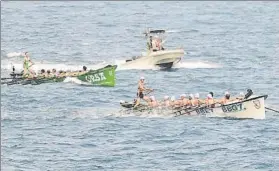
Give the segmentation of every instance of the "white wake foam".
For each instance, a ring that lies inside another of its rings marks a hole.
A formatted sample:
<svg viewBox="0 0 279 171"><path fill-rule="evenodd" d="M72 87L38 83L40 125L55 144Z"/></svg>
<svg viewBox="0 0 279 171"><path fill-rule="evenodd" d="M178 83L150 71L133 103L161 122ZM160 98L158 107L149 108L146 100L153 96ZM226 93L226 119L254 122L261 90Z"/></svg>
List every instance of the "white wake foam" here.
<svg viewBox="0 0 279 171"><path fill-rule="evenodd" d="M207 62L199 61L183 61L185 62L181 62L174 65L173 68L186 68L190 69L201 68L218 68L222 67L218 64L215 64Z"/></svg>
<svg viewBox="0 0 279 171"><path fill-rule="evenodd" d="M83 65L74 65L64 64L50 63L38 62L34 61L35 64L32 67L32 71L33 69L36 73L37 72L42 69L48 70L52 70L54 68L57 70L71 71L82 70ZM11 70L12 68L12 66L14 66L16 71L19 72L23 70L23 63L7 61L1 61L1 69L7 70ZM98 69L103 67L107 65L104 63L100 63L98 64L85 65L89 71L89 69Z"/></svg>
<svg viewBox="0 0 279 171"><path fill-rule="evenodd" d="M184 62L180 62L174 65L173 68L186 68L190 69L203 68L218 68L222 67L221 65L213 63L202 61L182 61ZM136 65L123 66L124 63L125 65L125 60L116 60L115 63L118 67L117 66L117 70L130 70L134 69L139 70L159 70L160 68L159 66L149 65L144 65L134 64Z"/></svg>
<svg viewBox="0 0 279 171"><path fill-rule="evenodd" d="M15 57L25 56L24 55L24 53L22 52L10 52L12 53L8 53L6 56L10 58Z"/></svg>

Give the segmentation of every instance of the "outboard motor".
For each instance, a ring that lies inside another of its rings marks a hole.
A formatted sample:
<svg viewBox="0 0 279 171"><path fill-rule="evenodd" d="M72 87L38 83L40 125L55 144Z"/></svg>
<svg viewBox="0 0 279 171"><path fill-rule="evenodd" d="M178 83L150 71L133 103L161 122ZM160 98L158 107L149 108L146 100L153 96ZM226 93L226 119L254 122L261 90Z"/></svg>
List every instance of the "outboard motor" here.
<svg viewBox="0 0 279 171"><path fill-rule="evenodd" d="M244 98L244 99L248 99L253 93L251 89L247 89L247 92Z"/></svg>

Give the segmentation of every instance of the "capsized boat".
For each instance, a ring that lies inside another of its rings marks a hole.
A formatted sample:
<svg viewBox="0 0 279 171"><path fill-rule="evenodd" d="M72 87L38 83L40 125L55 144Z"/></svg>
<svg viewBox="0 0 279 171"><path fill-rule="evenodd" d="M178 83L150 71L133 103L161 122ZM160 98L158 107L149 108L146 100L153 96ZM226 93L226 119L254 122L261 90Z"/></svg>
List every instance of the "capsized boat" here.
<svg viewBox="0 0 279 171"><path fill-rule="evenodd" d="M115 86L115 71L117 67L116 65L107 65L109 66L95 70L90 70L86 72L79 74L79 72L75 72L74 74L69 75L67 74L62 76L56 75L49 77L43 77L41 76L33 78L29 78L23 77L23 73L14 73L14 72L10 74L11 78L1 78L1 84L13 85L16 84L26 85L29 84L33 85L37 85L45 83L62 82L68 77L74 77L81 81L81 83L83 83L89 85L108 86L112 87Z"/></svg>
<svg viewBox="0 0 279 171"><path fill-rule="evenodd" d="M260 96L252 96L245 100L232 102L228 104L217 106L213 108L205 106L193 108L187 108L179 107L174 109L172 108L166 109L168 108L163 108L164 112L168 109L170 114L175 116L190 115L203 115L207 117L218 117L229 118L250 119L265 119L265 99L269 96L267 95L264 95ZM151 110L149 109L151 108L146 105L142 104L136 108L132 108L134 107L134 103L131 102L121 101L120 104L122 107L128 110L142 111ZM158 108L155 109L158 110Z"/></svg>
<svg viewBox="0 0 279 171"><path fill-rule="evenodd" d="M162 45L164 44L166 40L164 34L167 32L164 30L149 30L144 33L147 39L147 52L141 56L134 57L131 59L126 60L124 64L120 66L123 67L131 68L134 66L158 66L163 69L167 69L171 68L174 64L178 63L182 58L184 56L185 52L182 48L172 49L167 49Z"/></svg>

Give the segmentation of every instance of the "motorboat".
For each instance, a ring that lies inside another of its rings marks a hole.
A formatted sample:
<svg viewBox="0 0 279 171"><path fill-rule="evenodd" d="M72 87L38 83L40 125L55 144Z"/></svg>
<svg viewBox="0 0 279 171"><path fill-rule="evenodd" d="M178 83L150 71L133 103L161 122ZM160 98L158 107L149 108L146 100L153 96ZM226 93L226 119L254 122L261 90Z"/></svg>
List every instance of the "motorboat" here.
<svg viewBox="0 0 279 171"><path fill-rule="evenodd" d="M185 52L182 48L172 49L168 49L163 45L166 41L165 30L150 30L150 29L144 33L147 40L147 52L142 54L141 56L136 56L130 59L126 60L124 64L122 64L122 68L123 67L133 68L133 66L158 66L163 69L167 69L171 68L174 64L179 63L183 56L184 56Z"/></svg>

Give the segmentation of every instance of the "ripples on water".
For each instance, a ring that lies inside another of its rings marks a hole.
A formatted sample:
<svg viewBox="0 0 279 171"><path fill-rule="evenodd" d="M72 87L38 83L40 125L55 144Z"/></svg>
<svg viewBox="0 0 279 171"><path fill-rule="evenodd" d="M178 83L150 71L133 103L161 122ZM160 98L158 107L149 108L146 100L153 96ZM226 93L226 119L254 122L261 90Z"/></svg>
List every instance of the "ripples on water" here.
<svg viewBox="0 0 279 171"><path fill-rule="evenodd" d="M1 86L1 106L2 170L215 170L277 170L279 166L279 152L278 113L268 112L266 120L240 120L207 118L197 116L185 117L175 117L145 114L141 115L122 116L120 112L119 101L135 98L136 82L140 76L145 76L148 85L155 89L154 95L159 99L166 95L176 95L199 92L203 98L211 90L220 98L227 89L234 95L249 88L258 94L268 94L267 105L279 108L278 97L278 52L279 18L278 14L279 4L275 2L216 2L212 3L196 2L82 2L3 2L1 10L2 27L1 38L1 68L2 76L8 73L12 62L18 69L22 65L17 53L29 51L38 67L58 67L68 69L75 69L85 64L91 68L118 62L139 54L145 47L141 34L145 27L169 29L168 45L173 48L182 45L187 53L181 64L170 71L148 70L124 70L120 68L117 72L117 84L114 88L94 87L85 87L70 83L44 84L36 86L25 85Z"/></svg>

